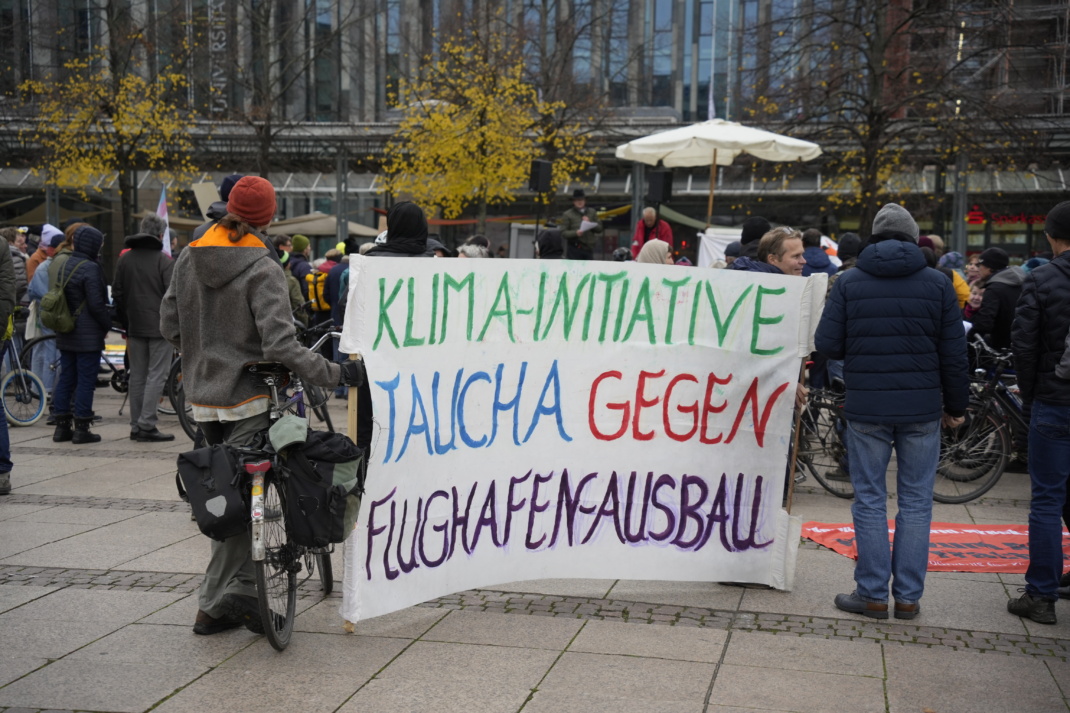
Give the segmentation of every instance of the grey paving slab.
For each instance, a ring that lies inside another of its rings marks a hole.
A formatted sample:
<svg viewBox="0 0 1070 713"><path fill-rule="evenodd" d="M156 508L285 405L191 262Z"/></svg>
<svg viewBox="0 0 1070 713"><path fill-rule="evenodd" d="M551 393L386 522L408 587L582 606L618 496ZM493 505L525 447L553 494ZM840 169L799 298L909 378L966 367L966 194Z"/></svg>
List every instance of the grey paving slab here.
<svg viewBox="0 0 1070 713"><path fill-rule="evenodd" d="M1064 697L1070 698L1070 662L1055 660L1044 661L1060 689Z"/></svg>
<svg viewBox="0 0 1070 713"><path fill-rule="evenodd" d="M645 580L619 580L610 591L607 598L629 601L644 602L682 606L693 606L724 610L737 610L742 597L743 589L736 587L726 587L710 582L676 582Z"/></svg>
<svg viewBox="0 0 1070 713"><path fill-rule="evenodd" d="M176 661L163 665L135 664L65 659L46 666L0 690L0 705L48 709L114 711L122 713L140 713L205 672L204 668Z"/></svg>
<svg viewBox="0 0 1070 713"><path fill-rule="evenodd" d="M138 516L138 511L100 508L86 508L63 506L56 506L11 518L9 522L38 523L51 523L92 525L97 526L110 524Z"/></svg>
<svg viewBox="0 0 1070 713"><path fill-rule="evenodd" d="M83 472L87 470L120 463L120 458L112 457L98 457L77 455L72 451L71 455L59 456L50 456L46 459L39 460L20 468L16 462L15 479L15 492L23 492L26 486L71 474ZM46 446L50 448L54 445L48 438ZM14 459L18 462L17 450Z"/></svg>
<svg viewBox="0 0 1070 713"><path fill-rule="evenodd" d="M187 538L191 535L190 528L195 527L186 513L158 512L146 512L127 520L101 527L61 542L42 546L4 559L4 563L52 567L110 569L124 562Z"/></svg>
<svg viewBox="0 0 1070 713"><path fill-rule="evenodd" d="M364 636L378 636L408 639L414 639L419 637L431 628L434 624L447 615L447 611L440 609L421 607L411 607L370 619L360 621L355 624L355 633ZM295 628L300 631L317 631L327 633L336 633L343 624L339 609L341 600L334 598L318 602L296 620Z"/></svg>
<svg viewBox="0 0 1070 713"><path fill-rule="evenodd" d="M600 598L605 597L616 581L607 579L540 579L506 583L482 587L481 589L504 592L531 593L558 596L570 596Z"/></svg>
<svg viewBox="0 0 1070 713"><path fill-rule="evenodd" d="M488 680L507 688L533 688L550 668L559 654L553 651L536 649L521 649L493 646L415 641L399 657L378 674L377 678L386 681L452 681L460 685L485 686Z"/></svg>
<svg viewBox="0 0 1070 713"><path fill-rule="evenodd" d="M279 653L262 637L251 646L247 647L221 664L221 668L244 671L259 676L269 676L276 680L284 680L296 667L321 672L349 675L354 682L354 689L372 677L400 653L408 644L406 640L338 634L303 633L294 636L285 650Z"/></svg>
<svg viewBox="0 0 1070 713"><path fill-rule="evenodd" d="M621 698L637 701L701 703L704 699L715 668L712 664L626 656L565 652L539 686L539 691L561 695L582 694L602 698Z"/></svg>
<svg viewBox="0 0 1070 713"><path fill-rule="evenodd" d="M133 591L109 590L100 588L90 589L65 588L22 606L3 617L17 616L24 620L41 620L57 622L94 621L105 623L124 624L136 621L182 598L182 594Z"/></svg>
<svg viewBox="0 0 1070 713"><path fill-rule="evenodd" d="M875 643L733 631L724 660L725 664L860 676L883 677L883 661L881 647Z"/></svg>
<svg viewBox="0 0 1070 713"><path fill-rule="evenodd" d="M180 502L175 483L175 465L171 464L168 472L125 486L111 488L100 492L100 496L115 498L150 499Z"/></svg>
<svg viewBox="0 0 1070 713"><path fill-rule="evenodd" d="M1006 587L1002 583L927 577L921 612L911 623L915 625L1016 634L1026 633L1026 629L1019 618L1007 614L1006 605L1008 599Z"/></svg>
<svg viewBox="0 0 1070 713"><path fill-rule="evenodd" d="M31 658L13 655L13 652L8 651L0 655L0 686L3 686L35 670L48 663L48 659L42 658Z"/></svg>
<svg viewBox="0 0 1070 713"><path fill-rule="evenodd" d="M422 636L422 640L446 642L545 649L560 651L566 647L580 629L584 622L578 619L526 616L492 613L453 611Z"/></svg>
<svg viewBox="0 0 1070 713"><path fill-rule="evenodd" d="M117 493L128 492L133 485L171 471L173 484L174 464L148 459L125 459L84 469L67 475L62 475L32 484L20 489L19 493L62 495L95 495L112 498Z"/></svg>
<svg viewBox="0 0 1070 713"><path fill-rule="evenodd" d="M711 663L717 663L720 659L728 633L722 630L692 627L669 627L631 624L595 620L588 621L581 632L569 646L569 651L580 653L614 654L640 657Z"/></svg>
<svg viewBox="0 0 1070 713"><path fill-rule="evenodd" d="M514 713L519 710L531 693L530 688L515 685L509 686L493 684L474 685L468 682L422 680L404 681L375 679L369 682L340 709L338 713L424 713L431 711L438 713Z"/></svg>
<svg viewBox="0 0 1070 713"><path fill-rule="evenodd" d="M192 631L192 627L185 629L173 626L142 624L130 624L70 654L67 658L94 662L163 665L179 662L207 669L215 667L261 638L242 627L209 636L197 636Z"/></svg>
<svg viewBox="0 0 1070 713"><path fill-rule="evenodd" d="M1028 507L992 506L976 505L967 507L976 524L1019 524L1025 526L1028 521ZM1025 497L1028 503L1028 490Z"/></svg>
<svg viewBox="0 0 1070 713"><path fill-rule="evenodd" d="M139 624L169 625L187 627L191 630L198 610L197 592L195 591L191 594L180 598L173 603L138 620Z"/></svg>
<svg viewBox="0 0 1070 713"><path fill-rule="evenodd" d="M803 713L885 713L883 682L880 678L725 664L720 667L710 700L711 704Z"/></svg>
<svg viewBox="0 0 1070 713"><path fill-rule="evenodd" d="M58 543L79 534L95 529L97 525L49 523L31 523L8 520L0 522L0 558L7 558L15 556L20 553L53 543Z"/></svg>
<svg viewBox="0 0 1070 713"><path fill-rule="evenodd" d="M754 708L753 707L743 708L732 706L710 705L705 709L705 713L791 713L786 709Z"/></svg>
<svg viewBox="0 0 1070 713"><path fill-rule="evenodd" d="M0 585L0 613L2 613L15 608L39 598L43 597L58 589L58 587Z"/></svg>
<svg viewBox="0 0 1070 713"><path fill-rule="evenodd" d="M1013 711L1017 713L1050 713L1067 709L1062 694L1052 674L1041 660L1023 657L885 645L889 713L914 713L925 708L945 713L975 713L979 711ZM982 685L949 685L949 682L978 682Z"/></svg>
<svg viewBox="0 0 1070 713"><path fill-rule="evenodd" d="M202 713L224 709L228 713L264 713L268 711L300 711L304 713L331 713L347 701L363 682L348 674L318 671L304 666L291 666L284 678L275 679L268 687L263 677L236 668L217 668L197 679L154 709L154 713Z"/></svg>
<svg viewBox="0 0 1070 713"><path fill-rule="evenodd" d="M838 617L843 614L832 605L836 593L853 591L854 585L853 576L854 560L827 550L799 549L793 591L787 592L772 590L746 589L739 609L745 611L769 612L828 617Z"/></svg>
<svg viewBox="0 0 1070 713"><path fill-rule="evenodd" d="M702 701L664 701L638 700L605 696L600 697L579 692L564 693L555 691L551 692L540 689L523 709L523 713L559 713L565 711L579 711L595 713L701 713L705 710ZM761 713L749 709L748 713Z"/></svg>
<svg viewBox="0 0 1070 713"><path fill-rule="evenodd" d="M926 584L933 579L944 579L956 581L962 583L974 581L996 583L1002 583L1001 575L997 573L987 572L959 572L937 571L931 571L926 573Z"/></svg>
<svg viewBox="0 0 1070 713"><path fill-rule="evenodd" d="M0 616L0 628L3 632L5 641L18 641L18 655L31 658L58 659L118 629L121 625L104 622L78 621L65 621L61 624L20 618L13 611Z"/></svg>
<svg viewBox="0 0 1070 713"><path fill-rule="evenodd" d="M115 564L116 568L136 571L202 574L210 558L211 541L198 532L193 532L185 539L141 556Z"/></svg>
<svg viewBox="0 0 1070 713"><path fill-rule="evenodd" d="M4 521L37 512L41 512L49 509L54 506L37 504L10 503L0 500L0 521ZM18 484L13 482L13 485L16 489Z"/></svg>

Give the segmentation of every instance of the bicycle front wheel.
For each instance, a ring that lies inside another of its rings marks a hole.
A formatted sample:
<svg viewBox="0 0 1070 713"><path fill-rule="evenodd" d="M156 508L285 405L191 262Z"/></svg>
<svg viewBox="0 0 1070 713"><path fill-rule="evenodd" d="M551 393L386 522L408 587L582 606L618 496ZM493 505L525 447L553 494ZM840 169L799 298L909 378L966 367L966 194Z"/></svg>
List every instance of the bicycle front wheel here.
<svg viewBox="0 0 1070 713"><path fill-rule="evenodd" d="M808 405L800 420L800 434L797 467L803 467L826 491L840 498L849 499L854 498L854 489L849 476L846 448L840 435L844 424L837 405L813 400Z"/></svg>
<svg viewBox="0 0 1070 713"><path fill-rule="evenodd" d="M315 385L308 385L304 391L307 405L310 406L314 414L323 424L325 429L330 432L334 432L333 423L328 408L328 404L331 391Z"/></svg>
<svg viewBox="0 0 1070 713"><path fill-rule="evenodd" d="M967 410L967 422L956 430L942 429L940 458L934 484L934 500L942 503L959 504L978 498L994 486L1004 471L1012 445L1007 425L994 411L972 402Z"/></svg>
<svg viewBox="0 0 1070 713"><path fill-rule="evenodd" d="M263 536L265 547L265 558L254 563L259 604L266 637L275 649L281 651L288 645L292 634L295 616L297 581L301 558L301 548L290 542L286 531L284 509L280 490L274 480L266 480L264 486L264 513Z"/></svg>
<svg viewBox="0 0 1070 713"><path fill-rule="evenodd" d="M0 389L3 395L3 405L8 423L14 426L28 426L34 424L43 417L46 411L47 399L46 391L40 378L28 369L10 371L0 382Z"/></svg>

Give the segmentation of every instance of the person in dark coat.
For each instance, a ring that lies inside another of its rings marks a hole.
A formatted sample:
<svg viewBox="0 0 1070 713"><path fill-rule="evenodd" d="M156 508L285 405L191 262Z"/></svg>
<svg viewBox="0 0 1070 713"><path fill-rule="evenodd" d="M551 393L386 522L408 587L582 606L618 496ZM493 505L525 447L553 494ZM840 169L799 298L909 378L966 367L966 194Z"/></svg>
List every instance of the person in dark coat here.
<svg viewBox="0 0 1070 713"><path fill-rule="evenodd" d="M1063 575L1062 523L1060 517L1065 517L1068 481L1070 477L1070 373L1060 367L1067 357L1067 342L1070 337L1070 238L1070 200L1057 205L1048 214L1044 229L1054 256L1050 263L1030 271L1023 284L1011 335L1019 390L1024 403L1031 404L1028 463L1031 485L1029 525L1029 565L1025 575L1025 592L1021 597L1008 601L1008 612L1042 624L1057 624L1054 606L1061 587L1070 587L1070 576Z"/></svg>
<svg viewBox="0 0 1070 713"><path fill-rule="evenodd" d="M422 209L413 202L403 201L392 206L387 216L387 228L385 242L377 245L366 254L369 257L428 257L427 252L428 231L426 218Z"/></svg>
<svg viewBox="0 0 1070 713"><path fill-rule="evenodd" d="M593 259L594 247L603 234L603 227L595 209L587 206L585 192L578 187L572 194L572 207L568 208L557 221L567 248L567 259L589 260ZM583 231L582 226L585 221L594 225Z"/></svg>
<svg viewBox="0 0 1070 713"><path fill-rule="evenodd" d="M542 259L564 259L564 241L560 230L555 228L548 228L540 232L536 241L537 253L537 258Z"/></svg>
<svg viewBox="0 0 1070 713"><path fill-rule="evenodd" d="M226 215L227 211L227 204L232 187L244 176L241 174L232 174L225 177L222 182L219 189L220 200L212 203L209 207L206 213L208 221L194 229L192 236L192 240L199 239L213 225Z"/></svg>
<svg viewBox="0 0 1070 713"><path fill-rule="evenodd" d="M290 258L291 272L298 282L301 288L303 297L307 302L310 298L308 292L308 285L306 277L313 272L313 268L308 258L311 252L310 239L306 236L297 233L291 240L292 248L290 252Z"/></svg>
<svg viewBox="0 0 1070 713"><path fill-rule="evenodd" d="M1016 307L1027 272L1017 266L1009 267L1009 255L1000 248L988 248L980 255L979 268L985 290L981 306L973 316L973 333L983 338L989 346L1000 350L1011 346L1011 328L1014 320Z"/></svg>
<svg viewBox="0 0 1070 713"><path fill-rule="evenodd" d="M752 272L760 272L800 276L805 266L803 245L801 235L798 231L788 227L784 226L769 230L757 243L757 247L754 258L742 255L725 269Z"/></svg>
<svg viewBox="0 0 1070 713"><path fill-rule="evenodd" d="M71 441L76 444L97 443L102 437L89 431L94 416L92 408L97 377L106 336L112 327L107 302L107 293L103 271L97 260L105 237L97 228L85 225L75 230L72 236L73 250L68 260L50 266L49 280L51 285L64 284L64 292L71 314L76 316L74 330L58 335L56 340L60 355L60 376L54 391L54 408L56 423L53 442ZM72 426L72 400L73 404L73 431Z"/></svg>
<svg viewBox="0 0 1070 713"><path fill-rule="evenodd" d="M772 230L772 226L768 220L763 217L757 216L752 216L744 221L741 227L741 247L739 256L753 259L757 259L758 246L761 239L765 234Z"/></svg>
<svg viewBox="0 0 1070 713"><path fill-rule="evenodd" d="M16 305L16 278L9 250L5 250L0 244L0 322L6 330L7 323L13 312ZM13 466L11 459L9 434L6 418L0 417L0 495L9 495L11 488L11 473Z"/></svg>
<svg viewBox="0 0 1070 713"><path fill-rule="evenodd" d="M828 255L821 246L821 232L816 229L807 229L802 235L806 265L803 269L802 276L806 277L817 272L823 272L831 276L837 272L837 266L832 263Z"/></svg>
<svg viewBox="0 0 1070 713"><path fill-rule="evenodd" d="M854 592L834 597L838 609L878 619L887 619L889 579L895 602L895 618L912 619L919 614L928 560L934 479L939 457L941 424L954 429L963 423L969 397L965 335L954 289L947 277L928 267L917 243L919 229L911 215L898 204L886 204L876 215L869 244L860 255L855 269L848 270L835 282L816 332L815 347L831 359L844 359L846 441L850 474L856 495L852 510L858 553ZM893 447L897 456L896 478L898 507L893 547L888 546L886 473Z"/></svg>
<svg viewBox="0 0 1070 713"><path fill-rule="evenodd" d="M112 287L117 320L127 331L127 354L129 362L129 385L130 439L141 442L172 441L175 435L159 432L157 409L171 366L173 348L160 333L160 304L170 284L174 261L163 252L163 239L169 239L166 222L158 216L150 215L141 220L139 233L125 239L124 244L129 250L118 260Z"/></svg>

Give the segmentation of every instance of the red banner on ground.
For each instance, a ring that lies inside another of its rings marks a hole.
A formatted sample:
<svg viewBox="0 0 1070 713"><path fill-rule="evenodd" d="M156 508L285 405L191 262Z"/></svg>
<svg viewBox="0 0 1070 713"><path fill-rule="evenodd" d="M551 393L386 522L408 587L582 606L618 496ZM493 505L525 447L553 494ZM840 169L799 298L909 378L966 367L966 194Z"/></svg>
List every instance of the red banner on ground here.
<svg viewBox="0 0 1070 713"><path fill-rule="evenodd" d="M930 531L930 552L928 571L1025 573L1028 565L1028 527L1024 525L976 525L933 522ZM802 536L853 559L857 559L854 528L851 524L832 524L809 522L802 527ZM1063 529L1064 561L1070 560L1070 533ZM894 534L894 520L888 520L889 541Z"/></svg>

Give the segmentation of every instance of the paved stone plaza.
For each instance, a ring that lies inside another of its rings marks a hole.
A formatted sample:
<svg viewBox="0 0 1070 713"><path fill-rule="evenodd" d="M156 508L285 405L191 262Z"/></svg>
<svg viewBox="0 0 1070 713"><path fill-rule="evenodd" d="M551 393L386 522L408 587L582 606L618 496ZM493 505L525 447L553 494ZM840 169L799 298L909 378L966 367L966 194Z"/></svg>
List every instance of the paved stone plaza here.
<svg viewBox="0 0 1070 713"><path fill-rule="evenodd" d="M184 438L165 445L131 443L115 392L101 388L96 397L103 443L83 447L53 444L46 425L11 430L14 493L0 500L0 711L230 712L291 710L389 713L393 711L687 713L781 712L1016 713L1067 711L1070 692L1070 607L1058 605L1059 625L1044 627L1007 614L1006 602L1022 584L1022 575L934 573L928 579L922 614L910 623L879 622L838 612L832 596L853 589L851 560L806 541L800 547L795 589L791 594L702 583L610 580L548 580L514 583L454 595L357 624L355 635L342 632L338 593L323 600L317 582L304 584L293 642L283 654L243 628L205 638L192 634L197 590L209 548L174 491L174 456L190 446ZM1027 523L1028 476L1008 473L984 499L964 506L935 505L935 521L986 524ZM794 512L807 521L850 522L849 505L806 480L796 498ZM163 417L160 428L182 434L174 418ZM336 423L344 422L343 403L335 401ZM334 559L335 577L341 579L341 552Z"/></svg>

